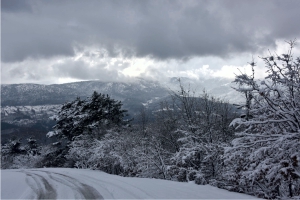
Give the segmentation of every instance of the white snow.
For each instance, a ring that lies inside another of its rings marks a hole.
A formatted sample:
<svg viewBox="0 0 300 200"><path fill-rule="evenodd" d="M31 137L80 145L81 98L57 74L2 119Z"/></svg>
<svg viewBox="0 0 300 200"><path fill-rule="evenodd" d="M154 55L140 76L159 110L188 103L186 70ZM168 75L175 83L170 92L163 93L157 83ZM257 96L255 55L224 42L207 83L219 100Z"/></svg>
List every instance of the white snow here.
<svg viewBox="0 0 300 200"><path fill-rule="evenodd" d="M51 131L49 132L45 135L49 138L53 137L54 136L60 134L56 131Z"/></svg>
<svg viewBox="0 0 300 200"><path fill-rule="evenodd" d="M41 105L37 106L7 106L1 107L1 113L5 113L5 115L7 115L18 112L18 111L24 113L29 113L34 112L38 115L46 112L50 114L55 114L61 109L61 105Z"/></svg>
<svg viewBox="0 0 300 200"><path fill-rule="evenodd" d="M173 199L256 199L255 197L243 194L231 192L207 185L197 185L193 183L183 183L163 180L142 178L128 178L108 174L103 172L84 169L52 168L43 168L41 169L27 169L1 170L1 199L88 199Z"/></svg>

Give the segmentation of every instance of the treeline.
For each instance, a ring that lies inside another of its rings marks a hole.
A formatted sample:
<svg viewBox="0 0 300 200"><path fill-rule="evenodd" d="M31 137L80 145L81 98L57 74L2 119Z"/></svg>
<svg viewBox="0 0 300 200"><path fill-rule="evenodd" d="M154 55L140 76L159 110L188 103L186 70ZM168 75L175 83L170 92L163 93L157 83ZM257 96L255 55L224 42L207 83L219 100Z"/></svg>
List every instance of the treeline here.
<svg viewBox="0 0 300 200"><path fill-rule="evenodd" d="M92 96L84 100L78 98L72 102L66 103L58 114L52 118L58 121L52 132L48 133L48 137L57 137L57 142L48 146L36 148L36 157L46 157L42 162L38 159L37 166L56 167L72 167L98 169L121 175L169 179L181 181L191 181L201 176L194 171L204 167L200 164L207 161L212 167L212 172L201 180L213 178L219 173L221 152L222 147L228 145L233 137L233 129L229 127L229 123L235 118L234 109L231 105L214 98L205 93L200 98L187 91L180 85L180 92L172 95L170 99L160 103L159 108L154 114L155 120L150 120L145 107L141 107L139 115L136 119L137 123L131 123L131 120L123 121L127 111L121 109L121 102L115 101L108 96L94 92ZM20 140L14 138L2 147L3 153L11 155L4 163L13 162L13 157L20 159L29 156L28 152L24 151L27 147L21 146ZM14 164L15 168L26 166L26 161L18 166ZM43 148L49 150L41 153ZM183 174L178 177L178 173Z"/></svg>
<svg viewBox="0 0 300 200"><path fill-rule="evenodd" d="M244 104L234 106L211 96L205 92L199 97L179 83L180 87L179 91L173 92L170 99L160 103L160 107L154 114L155 120L149 120L145 107L141 108L137 123L133 123L129 120L125 121L126 111L122 109L122 104L106 95L95 93L87 99L78 98L71 102L64 104L60 112L54 118L57 122L52 132L48 133L48 137L57 137L57 142L51 145L40 147L36 145L21 146L18 140L11 140L2 147L2 168L37 167L70 167L94 169L123 176L157 178L184 182L193 181L197 184L208 184L233 191L245 193L268 199L285 198L299 198L300 192L300 58L293 59L292 52L295 43L291 41L289 53L281 55L270 55L264 58L267 69L267 75L264 80L259 80L254 77L254 61L250 63L253 73L249 75L242 73L235 78L236 88L245 98Z"/></svg>

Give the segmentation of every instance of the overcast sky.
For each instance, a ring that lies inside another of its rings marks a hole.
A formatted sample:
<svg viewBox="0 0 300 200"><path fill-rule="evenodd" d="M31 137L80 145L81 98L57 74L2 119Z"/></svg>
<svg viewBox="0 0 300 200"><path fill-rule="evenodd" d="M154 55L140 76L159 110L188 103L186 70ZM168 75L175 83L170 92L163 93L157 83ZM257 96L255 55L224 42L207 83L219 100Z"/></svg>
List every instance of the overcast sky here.
<svg viewBox="0 0 300 200"><path fill-rule="evenodd" d="M244 70L253 57L258 61L258 55L266 55L268 50L282 52L286 47L285 40L300 39L300 0L294 0L196 0L66 0L1 0L1 83L58 83L85 80L122 81L138 76L162 80L174 76L183 76L195 78L220 77L233 77L235 72L238 67ZM264 70L262 63L257 69L258 74L262 74ZM298 47L294 53L300 52Z"/></svg>

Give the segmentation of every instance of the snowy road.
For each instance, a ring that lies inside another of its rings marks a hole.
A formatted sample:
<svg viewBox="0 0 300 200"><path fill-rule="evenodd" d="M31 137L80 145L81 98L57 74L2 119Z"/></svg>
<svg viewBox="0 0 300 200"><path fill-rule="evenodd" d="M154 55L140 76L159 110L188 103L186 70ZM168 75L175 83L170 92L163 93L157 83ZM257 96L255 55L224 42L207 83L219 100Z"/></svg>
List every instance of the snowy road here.
<svg viewBox="0 0 300 200"><path fill-rule="evenodd" d="M60 168L44 168L42 169L3 170L1 170L1 199L254 199L254 197L242 194L225 191L208 185L202 186L196 185L192 183L182 183L155 179L135 178L128 178L112 175L99 171Z"/></svg>
<svg viewBox="0 0 300 200"><path fill-rule="evenodd" d="M37 170L25 171L26 177L26 181L33 191L34 191L35 195L33 198L42 199L56 199L58 195L55 186L60 185L60 187L65 187L64 191L68 191L68 194L74 195L74 198L89 199L103 199L99 192L94 188L75 179L69 176L60 173L45 171Z"/></svg>

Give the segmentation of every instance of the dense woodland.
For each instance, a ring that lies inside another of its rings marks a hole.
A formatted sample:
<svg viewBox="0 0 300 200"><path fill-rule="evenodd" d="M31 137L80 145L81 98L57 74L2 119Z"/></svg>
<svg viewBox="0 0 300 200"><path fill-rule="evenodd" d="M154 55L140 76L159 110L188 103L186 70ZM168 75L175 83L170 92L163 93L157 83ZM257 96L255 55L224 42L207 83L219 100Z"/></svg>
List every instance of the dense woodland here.
<svg viewBox="0 0 300 200"><path fill-rule="evenodd" d="M196 96L194 92L182 86L179 79L180 90L172 92L171 99L160 103L160 109L154 112L155 119L149 119L145 107L141 107L138 118L124 121L127 111L122 109L122 103L111 98L107 95L94 93L88 98L84 99L78 98L71 102L64 104L58 114L54 117L56 124L47 136L56 138L56 142L46 146L40 146L34 138L29 138L26 145L22 145L19 138L13 138L2 146L2 168L66 167L85 168L96 170L102 170L108 173L131 177L142 177L164 179L184 182L193 181L197 184L209 184L232 191L241 192L269 199L280 198L300 198L300 57L294 58L292 52L295 42L291 40L288 54L276 55L271 54L264 58L267 74L264 80L255 79L255 61L250 63L253 73L249 75L242 72L235 77L236 89L246 98L243 105L233 105L209 95L204 91L201 96Z"/></svg>

